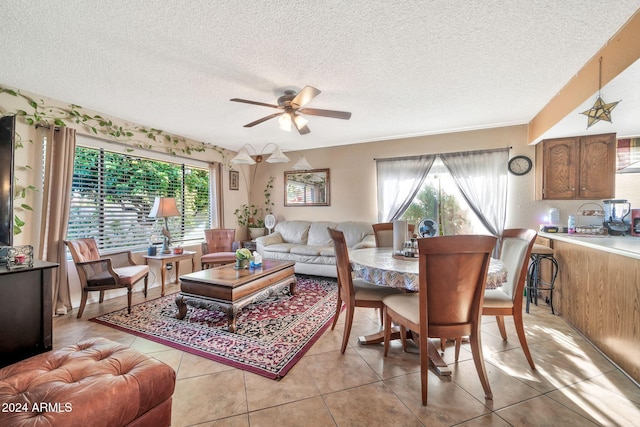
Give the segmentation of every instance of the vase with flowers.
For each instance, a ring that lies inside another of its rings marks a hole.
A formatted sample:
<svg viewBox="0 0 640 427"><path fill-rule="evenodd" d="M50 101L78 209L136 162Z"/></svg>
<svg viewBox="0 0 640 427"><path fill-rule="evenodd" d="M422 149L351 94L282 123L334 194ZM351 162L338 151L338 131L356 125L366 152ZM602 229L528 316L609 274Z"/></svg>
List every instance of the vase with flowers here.
<svg viewBox="0 0 640 427"><path fill-rule="evenodd" d="M236 259L235 268L237 270L243 269L247 269L252 256L251 252L246 248L243 248L236 250L235 255Z"/></svg>

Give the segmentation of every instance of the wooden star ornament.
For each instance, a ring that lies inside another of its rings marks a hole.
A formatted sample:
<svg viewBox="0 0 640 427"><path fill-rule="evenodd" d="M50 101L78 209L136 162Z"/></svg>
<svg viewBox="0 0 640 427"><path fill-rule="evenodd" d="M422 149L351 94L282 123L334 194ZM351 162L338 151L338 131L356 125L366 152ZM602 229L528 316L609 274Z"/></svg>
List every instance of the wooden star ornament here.
<svg viewBox="0 0 640 427"><path fill-rule="evenodd" d="M611 103L605 103L602 99L599 94L593 106L590 109L580 113L588 117L588 123L587 128L596 123L602 120L606 121L611 122L611 112L616 106L620 101L615 102Z"/></svg>

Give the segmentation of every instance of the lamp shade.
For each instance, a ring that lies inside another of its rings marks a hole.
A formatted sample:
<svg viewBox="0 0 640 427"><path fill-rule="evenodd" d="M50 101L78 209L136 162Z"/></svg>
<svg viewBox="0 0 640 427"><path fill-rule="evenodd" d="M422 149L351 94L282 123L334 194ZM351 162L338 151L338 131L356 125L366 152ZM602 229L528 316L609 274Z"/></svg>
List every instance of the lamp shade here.
<svg viewBox="0 0 640 427"><path fill-rule="evenodd" d="M310 170L314 168L309 164L304 155L296 162L296 164L291 168L294 170Z"/></svg>
<svg viewBox="0 0 640 427"><path fill-rule="evenodd" d="M290 161L290 160L281 150L277 145L276 148L266 161L266 162L271 163L286 163Z"/></svg>
<svg viewBox="0 0 640 427"><path fill-rule="evenodd" d="M238 164L252 165L256 164L256 160L252 159L248 152L246 148L242 148L235 157L233 157L230 161L231 163Z"/></svg>
<svg viewBox="0 0 640 427"><path fill-rule="evenodd" d="M149 217L164 218L176 216L180 216L180 212L179 212L177 207L175 198L169 197L156 197L152 208L149 214Z"/></svg>

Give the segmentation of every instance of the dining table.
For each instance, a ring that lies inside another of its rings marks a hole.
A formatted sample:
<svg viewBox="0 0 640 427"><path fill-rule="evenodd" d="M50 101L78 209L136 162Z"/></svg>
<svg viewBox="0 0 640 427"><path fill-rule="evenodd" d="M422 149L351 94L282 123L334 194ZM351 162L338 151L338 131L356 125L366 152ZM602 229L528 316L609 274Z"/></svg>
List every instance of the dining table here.
<svg viewBox="0 0 640 427"><path fill-rule="evenodd" d="M408 292L417 292L419 288L419 265L417 257L411 258L395 254L393 249L389 247L377 247L373 248L354 249L349 251L349 256L353 272L357 278L376 285L398 288ZM500 287L507 281L507 272L502 262L496 258L491 258L485 285L485 289L495 289ZM450 375L451 371L447 364L442 358L436 346L428 339L429 357L439 375ZM376 333L358 338L359 343L363 345L380 343L384 341L384 330ZM394 331L391 339L399 339L399 331Z"/></svg>

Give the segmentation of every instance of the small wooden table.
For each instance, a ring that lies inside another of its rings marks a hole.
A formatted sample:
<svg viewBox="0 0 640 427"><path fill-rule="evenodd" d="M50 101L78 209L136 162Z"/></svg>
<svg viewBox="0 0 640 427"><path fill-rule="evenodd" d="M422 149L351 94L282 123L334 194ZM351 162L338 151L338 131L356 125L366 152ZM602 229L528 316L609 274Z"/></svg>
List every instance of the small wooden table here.
<svg viewBox="0 0 640 427"><path fill-rule="evenodd" d="M296 281L293 262L270 260L263 260L262 266L257 268L236 270L233 263L181 276L181 290L175 300L178 310L175 318L182 319L187 315L187 305L210 310L215 309L224 309L227 314L229 331L233 333L236 329L236 318L239 311L248 304L264 299L281 291L288 286L291 295L295 294L295 287Z"/></svg>
<svg viewBox="0 0 640 427"><path fill-rule="evenodd" d="M161 266L160 270L161 276L161 296L164 296L165 292L164 288L165 286L166 270L165 266L169 263L175 262L176 274L175 272L176 282L174 283L178 283L179 264L181 260L187 259L191 259L192 267L192 271L196 270L195 269L195 264L194 255L197 253L194 251L185 251L181 254L159 254L152 256L148 255L144 255L146 265L149 265L149 261L159 261Z"/></svg>

